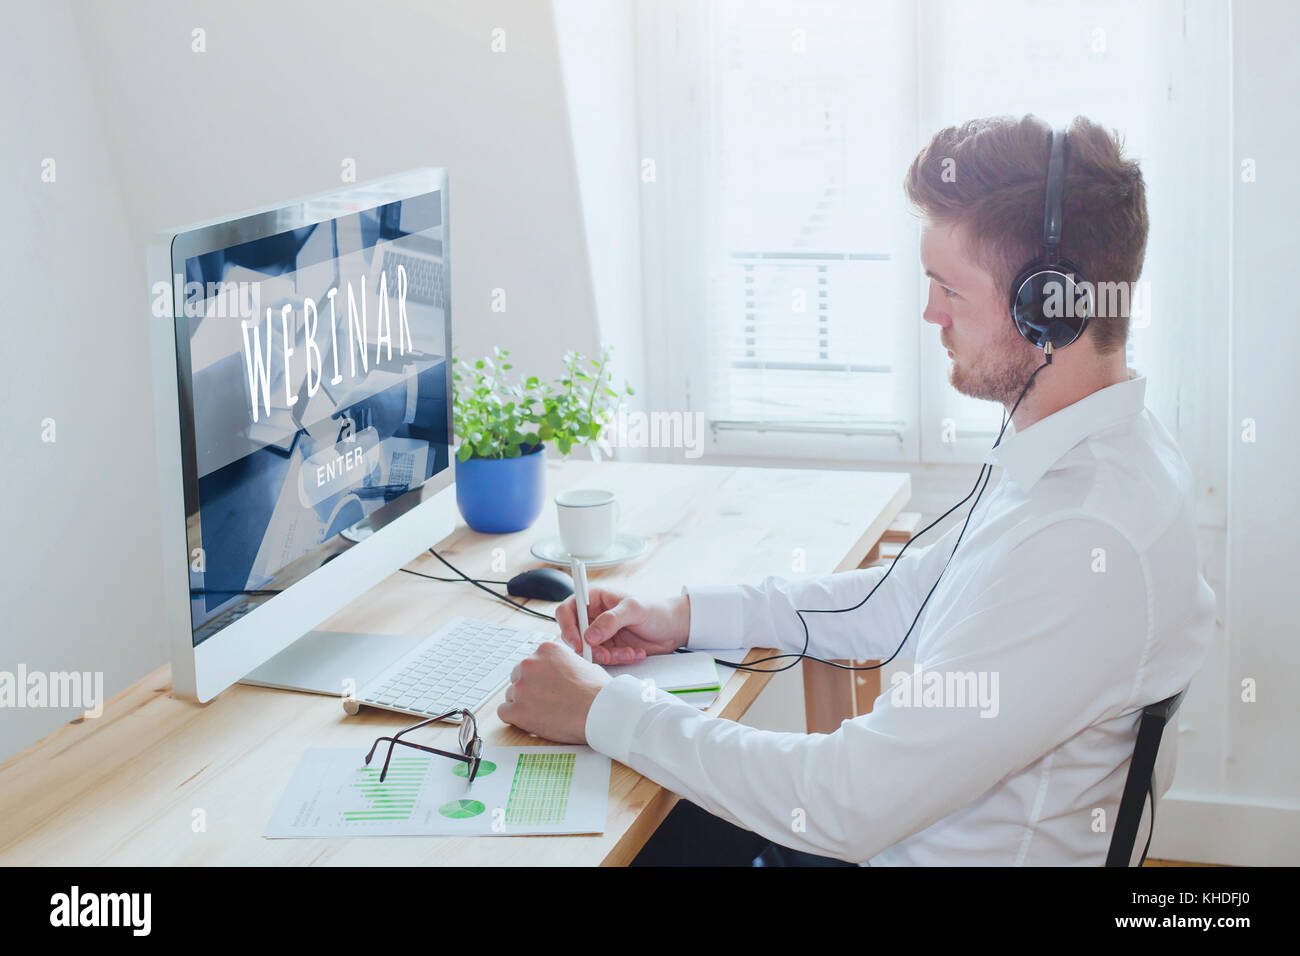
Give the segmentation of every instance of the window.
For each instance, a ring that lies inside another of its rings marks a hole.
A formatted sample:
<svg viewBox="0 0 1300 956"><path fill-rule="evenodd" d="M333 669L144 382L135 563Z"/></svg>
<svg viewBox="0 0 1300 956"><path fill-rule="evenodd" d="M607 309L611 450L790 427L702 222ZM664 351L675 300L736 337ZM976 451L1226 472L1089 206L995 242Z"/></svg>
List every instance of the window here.
<svg viewBox="0 0 1300 956"><path fill-rule="evenodd" d="M730 0L713 8L715 211L717 226L710 252L712 307L708 416L716 427L902 435L909 405L904 389L911 348L900 316L909 309L915 254L900 195L899 144L910 143L915 110L912 52L898 41L911 30L907 3L853 4L818 2L761 6Z"/></svg>
<svg viewBox="0 0 1300 956"><path fill-rule="evenodd" d="M1218 262L1172 197L1215 161L1216 140L1203 132L1219 120L1204 95L1213 82L1196 79L1185 62L1226 66L1226 41L1213 30L1222 13L1196 0L1134 4L1117 0L1072 4L1027 0L972 4L955 0L645 1L638 12L641 150L656 173L641 183L649 357L658 369L648 398L655 406L706 412L711 453L855 459L866 462L969 462L981 460L1001 422L1001 407L962 396L950 387L937 329L921 320L925 291L918 256L919 223L907 207L901 181L910 161L936 129L977 116L1032 113L1061 126L1080 113L1124 133L1128 151L1144 164L1153 226L1129 344L1128 362L1146 373L1153 365L1186 370L1170 349L1182 348L1160 324L1214 322L1204 304L1177 288L1187 262ZM1178 397L1151 395L1147 403L1168 402L1161 417L1174 430ZM1210 202L1210 223L1223 211Z"/></svg>

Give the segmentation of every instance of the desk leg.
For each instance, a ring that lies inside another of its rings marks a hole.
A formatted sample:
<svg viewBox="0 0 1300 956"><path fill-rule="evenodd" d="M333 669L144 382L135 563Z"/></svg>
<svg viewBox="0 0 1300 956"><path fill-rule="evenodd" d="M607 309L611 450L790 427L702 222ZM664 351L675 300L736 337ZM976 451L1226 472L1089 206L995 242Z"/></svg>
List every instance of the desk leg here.
<svg viewBox="0 0 1300 956"><path fill-rule="evenodd" d="M873 708L874 700L880 695L882 686L881 670L878 668L867 671L860 671L851 673L854 679L854 714L859 716L870 713ZM865 660L850 662L855 666L865 666L879 663L879 661L870 661Z"/></svg>
<svg viewBox="0 0 1300 956"><path fill-rule="evenodd" d="M831 733L838 729L843 720L869 713L881 689L880 670L851 671L834 668L826 663L804 660L802 664L807 733ZM852 666L865 666L878 662L870 661L846 661L836 662Z"/></svg>
<svg viewBox="0 0 1300 956"><path fill-rule="evenodd" d="M838 729L841 722L854 714L853 673L835 668L825 663L806 659L802 663L806 725L808 733L831 733Z"/></svg>

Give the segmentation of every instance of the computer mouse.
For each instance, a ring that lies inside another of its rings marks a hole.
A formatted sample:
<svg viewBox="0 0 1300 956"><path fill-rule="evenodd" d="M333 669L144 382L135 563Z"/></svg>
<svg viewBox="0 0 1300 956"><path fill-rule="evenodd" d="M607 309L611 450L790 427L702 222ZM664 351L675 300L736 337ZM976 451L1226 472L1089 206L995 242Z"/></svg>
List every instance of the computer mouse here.
<svg viewBox="0 0 1300 956"><path fill-rule="evenodd" d="M563 601L574 593L574 589L571 576L555 568L538 568L525 571L511 578L507 584L508 595L529 599L537 599L554 602Z"/></svg>

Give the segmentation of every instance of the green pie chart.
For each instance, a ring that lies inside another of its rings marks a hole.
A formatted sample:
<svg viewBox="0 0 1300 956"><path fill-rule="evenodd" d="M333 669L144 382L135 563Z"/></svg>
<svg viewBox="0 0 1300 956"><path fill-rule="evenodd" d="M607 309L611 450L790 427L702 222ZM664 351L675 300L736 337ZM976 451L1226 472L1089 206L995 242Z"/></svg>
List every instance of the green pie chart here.
<svg viewBox="0 0 1300 956"><path fill-rule="evenodd" d="M438 812L445 817L453 819L464 819L474 817L482 813L486 806L479 801L462 798L448 802L438 808Z"/></svg>
<svg viewBox="0 0 1300 956"><path fill-rule="evenodd" d="M496 765L492 762L487 760L481 760L476 777L480 777L485 776L491 773L496 769ZM464 779L468 776L469 764L461 762L454 763L452 770L453 774Z"/></svg>

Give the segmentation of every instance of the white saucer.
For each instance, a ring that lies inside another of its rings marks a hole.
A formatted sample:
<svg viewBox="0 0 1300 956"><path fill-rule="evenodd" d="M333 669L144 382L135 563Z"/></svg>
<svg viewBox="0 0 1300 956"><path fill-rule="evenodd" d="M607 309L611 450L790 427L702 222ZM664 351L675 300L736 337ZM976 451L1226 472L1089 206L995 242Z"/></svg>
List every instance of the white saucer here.
<svg viewBox="0 0 1300 956"><path fill-rule="evenodd" d="M584 561L587 568L599 568L615 565L639 556L646 551L648 544L645 538L631 533L622 532L616 534L615 542L612 548L604 554ZM532 545L531 552L537 558L545 562L567 568L571 562L571 556L564 548L560 536L555 535L540 540Z"/></svg>

